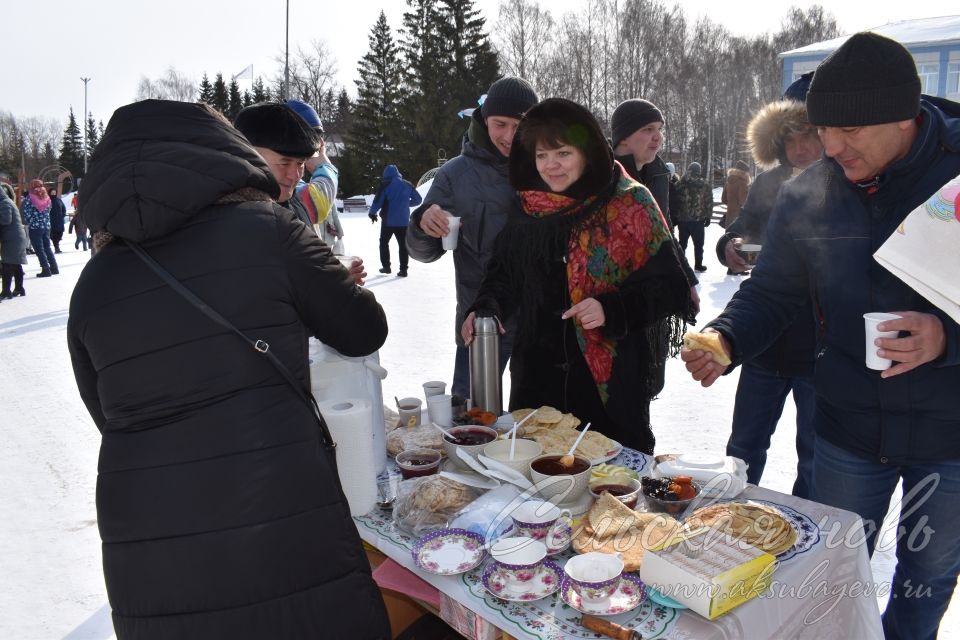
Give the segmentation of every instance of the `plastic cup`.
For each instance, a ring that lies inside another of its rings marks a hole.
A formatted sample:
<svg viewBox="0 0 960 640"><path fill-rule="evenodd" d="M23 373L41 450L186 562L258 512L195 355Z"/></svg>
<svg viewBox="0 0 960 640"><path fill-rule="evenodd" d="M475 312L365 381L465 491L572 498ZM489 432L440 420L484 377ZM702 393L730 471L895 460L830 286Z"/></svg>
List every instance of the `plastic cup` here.
<svg viewBox="0 0 960 640"><path fill-rule="evenodd" d="M359 259L355 256L335 255L335 257L341 264L345 268L349 270L352 266L354 262Z"/></svg>
<svg viewBox="0 0 960 640"><path fill-rule="evenodd" d="M743 258L747 265L752 266L756 266L763 245L757 244L740 244L736 250L742 259Z"/></svg>
<svg viewBox="0 0 960 640"><path fill-rule="evenodd" d="M452 396L449 394L437 394L427 398L429 415L432 422L443 427L450 427L453 425L452 416Z"/></svg>
<svg viewBox="0 0 960 640"><path fill-rule="evenodd" d="M876 338L896 338L900 331L881 331L877 329L878 324L884 321L898 319L903 317L895 314L879 312L864 313L865 329L865 364L869 369L882 371L892 366L892 360L877 356L878 348L875 344Z"/></svg>
<svg viewBox="0 0 960 640"><path fill-rule="evenodd" d="M422 403L420 398L408 397L400 399L398 409L400 417L400 426L413 427L417 426L421 424Z"/></svg>
<svg viewBox="0 0 960 640"><path fill-rule="evenodd" d="M430 381L423 383L424 395L427 399L432 396L437 395L442 395L445 393L446 383L442 381Z"/></svg>
<svg viewBox="0 0 960 640"><path fill-rule="evenodd" d="M450 216L448 218L448 234L442 238L442 246L444 250L453 250L457 248L459 231L461 219L460 217Z"/></svg>

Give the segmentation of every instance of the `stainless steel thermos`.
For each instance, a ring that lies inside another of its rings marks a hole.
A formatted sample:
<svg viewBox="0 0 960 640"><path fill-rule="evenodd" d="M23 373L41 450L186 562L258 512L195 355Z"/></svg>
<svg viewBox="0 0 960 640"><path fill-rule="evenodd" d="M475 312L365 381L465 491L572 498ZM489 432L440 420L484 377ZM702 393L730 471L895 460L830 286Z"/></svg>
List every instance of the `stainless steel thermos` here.
<svg viewBox="0 0 960 640"><path fill-rule="evenodd" d="M477 316L474 320L474 338L469 347L470 375L470 388L473 407L479 407L498 416L502 414L502 380L500 366L500 337L497 320L491 316Z"/></svg>

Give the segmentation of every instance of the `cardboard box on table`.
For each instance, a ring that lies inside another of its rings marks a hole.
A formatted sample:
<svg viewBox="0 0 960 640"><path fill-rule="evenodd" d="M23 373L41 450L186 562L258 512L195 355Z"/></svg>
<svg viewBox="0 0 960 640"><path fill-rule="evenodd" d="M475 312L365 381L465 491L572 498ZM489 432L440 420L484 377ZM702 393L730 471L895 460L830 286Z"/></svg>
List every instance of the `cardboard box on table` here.
<svg viewBox="0 0 960 640"><path fill-rule="evenodd" d="M773 556L715 529L704 528L667 541L662 545L645 553L638 575L647 584L708 619L714 619L767 590L771 583L776 562Z"/></svg>

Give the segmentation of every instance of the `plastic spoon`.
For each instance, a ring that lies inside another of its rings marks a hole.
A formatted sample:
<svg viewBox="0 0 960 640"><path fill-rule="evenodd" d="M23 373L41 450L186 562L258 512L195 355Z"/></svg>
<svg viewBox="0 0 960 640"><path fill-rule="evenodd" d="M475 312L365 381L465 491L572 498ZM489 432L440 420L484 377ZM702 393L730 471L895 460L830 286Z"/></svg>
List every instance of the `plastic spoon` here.
<svg viewBox="0 0 960 640"><path fill-rule="evenodd" d="M575 459L573 454L592 424L588 422L577 438L567 454L558 459L560 464L565 467L569 467L573 465Z"/></svg>
<svg viewBox="0 0 960 640"><path fill-rule="evenodd" d="M537 413L538 409L536 409L526 416L520 421L514 423L514 427L511 431L511 443L509 456L509 460L513 461L515 454L515 447L516 435L519 428L521 426L529 419Z"/></svg>
<svg viewBox="0 0 960 640"><path fill-rule="evenodd" d="M434 427L440 431L446 436L450 438L454 443L457 439L457 437L439 425L433 422L429 423Z"/></svg>

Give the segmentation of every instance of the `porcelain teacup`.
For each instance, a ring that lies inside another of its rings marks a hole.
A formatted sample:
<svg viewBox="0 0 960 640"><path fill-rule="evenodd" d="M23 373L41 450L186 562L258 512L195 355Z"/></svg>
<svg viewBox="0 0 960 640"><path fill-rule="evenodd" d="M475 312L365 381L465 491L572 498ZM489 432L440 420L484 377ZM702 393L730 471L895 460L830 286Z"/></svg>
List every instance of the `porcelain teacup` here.
<svg viewBox="0 0 960 640"><path fill-rule="evenodd" d="M514 527L513 533L518 536L523 536L542 541L546 544L548 550L566 546L570 540L572 528L572 518L571 511L567 509L561 509L548 502L537 500L529 500L516 507L511 514Z"/></svg>
<svg viewBox="0 0 960 640"><path fill-rule="evenodd" d="M599 552L590 552L569 558L564 568L573 590L585 600L597 601L609 597L617 590L624 567L622 559L616 555Z"/></svg>
<svg viewBox="0 0 960 640"><path fill-rule="evenodd" d="M536 576L547 554L547 547L543 542L527 537L509 537L500 539L490 545L489 552L497 567L497 571L503 578L508 587L522 588L529 584Z"/></svg>

